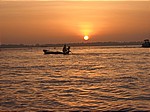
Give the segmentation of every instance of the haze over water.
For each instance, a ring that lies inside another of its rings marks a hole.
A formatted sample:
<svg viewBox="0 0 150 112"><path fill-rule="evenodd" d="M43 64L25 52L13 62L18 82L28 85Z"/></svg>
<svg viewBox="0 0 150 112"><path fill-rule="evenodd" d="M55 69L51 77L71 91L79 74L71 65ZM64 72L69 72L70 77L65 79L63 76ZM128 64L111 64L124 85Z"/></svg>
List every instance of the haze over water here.
<svg viewBox="0 0 150 112"><path fill-rule="evenodd" d="M43 55L42 48L21 48L1 49L0 54L0 111L54 111L81 110L120 110L129 111L150 110L150 49L144 48L140 48L140 46L136 46L102 47L96 47L71 47L72 53L71 55ZM49 48L52 50L61 50L61 48Z"/></svg>

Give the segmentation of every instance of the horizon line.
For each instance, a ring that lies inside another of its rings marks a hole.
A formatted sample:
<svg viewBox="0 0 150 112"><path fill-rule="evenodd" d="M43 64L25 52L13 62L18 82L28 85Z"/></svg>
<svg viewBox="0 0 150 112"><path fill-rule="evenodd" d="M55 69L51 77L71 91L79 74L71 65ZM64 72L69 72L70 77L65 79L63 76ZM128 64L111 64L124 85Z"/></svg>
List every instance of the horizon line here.
<svg viewBox="0 0 150 112"><path fill-rule="evenodd" d="M47 1L61 2L70 2L74 1L83 2L92 2L96 1L94 2L99 1L104 1L105 3L105 1L109 2L114 1L126 1L130 2L135 1L133 2L139 1L143 2L144 1L150 1L150 0L0 0L3 1L9 1L7 2L11 1L9 2L14 1L14 2L17 1L26 1L31 2L40 1L44 1L42 2Z"/></svg>
<svg viewBox="0 0 150 112"><path fill-rule="evenodd" d="M0 45L38 45L36 44L41 45L55 45L68 44L89 44L94 43L92 44L97 43L139 43L144 41L100 41L98 42L71 42L57 43L35 43L31 44L21 43L1 43Z"/></svg>

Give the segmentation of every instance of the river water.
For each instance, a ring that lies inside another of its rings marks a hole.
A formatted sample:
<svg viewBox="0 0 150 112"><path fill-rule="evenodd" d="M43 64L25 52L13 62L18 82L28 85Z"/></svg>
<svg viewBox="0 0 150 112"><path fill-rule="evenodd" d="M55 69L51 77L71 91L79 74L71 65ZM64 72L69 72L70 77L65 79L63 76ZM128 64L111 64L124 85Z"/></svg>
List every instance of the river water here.
<svg viewBox="0 0 150 112"><path fill-rule="evenodd" d="M0 54L0 110L3 111L107 111L112 110L133 111L150 111L150 48L142 48L139 46L115 46L111 47L93 46L86 47L71 47L72 53L69 55L44 55L42 50L47 48L19 48L1 49ZM48 48L53 50L61 50L61 48Z"/></svg>

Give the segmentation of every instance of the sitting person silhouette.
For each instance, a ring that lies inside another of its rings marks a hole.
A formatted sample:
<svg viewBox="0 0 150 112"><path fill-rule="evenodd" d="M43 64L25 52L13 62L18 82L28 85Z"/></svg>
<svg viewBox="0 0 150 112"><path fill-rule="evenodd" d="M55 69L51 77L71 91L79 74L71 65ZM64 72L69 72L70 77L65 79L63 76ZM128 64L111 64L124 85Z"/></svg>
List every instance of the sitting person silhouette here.
<svg viewBox="0 0 150 112"><path fill-rule="evenodd" d="M67 51L67 53L72 52L70 50L70 46L68 46Z"/></svg>
<svg viewBox="0 0 150 112"><path fill-rule="evenodd" d="M63 53L66 54L70 54L68 53L72 51L70 51L70 46L67 47L66 44L63 46Z"/></svg>

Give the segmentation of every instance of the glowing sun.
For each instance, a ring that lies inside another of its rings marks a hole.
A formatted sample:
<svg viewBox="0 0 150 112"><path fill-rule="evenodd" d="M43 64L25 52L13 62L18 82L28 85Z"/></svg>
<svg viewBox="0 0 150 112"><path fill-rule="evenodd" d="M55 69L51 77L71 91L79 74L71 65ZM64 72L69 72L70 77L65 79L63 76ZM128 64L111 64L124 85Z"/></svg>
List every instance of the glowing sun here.
<svg viewBox="0 0 150 112"><path fill-rule="evenodd" d="M84 36L84 40L88 40L90 38L88 36Z"/></svg>

